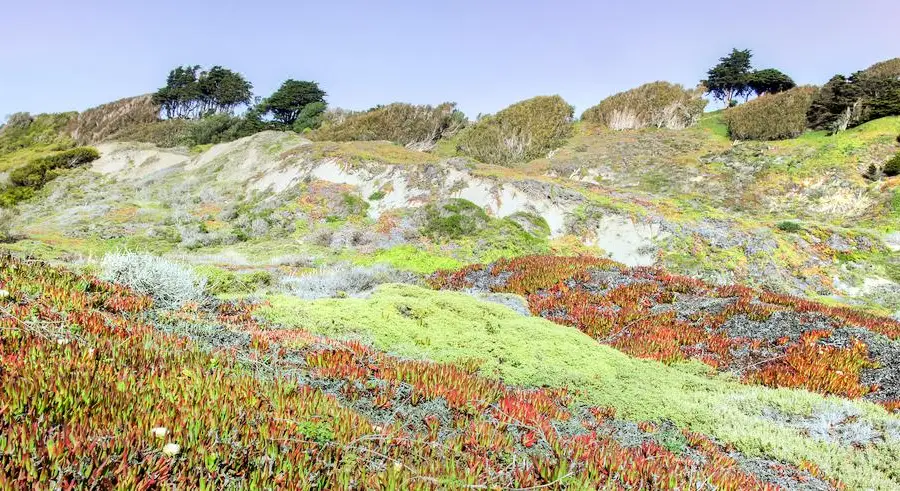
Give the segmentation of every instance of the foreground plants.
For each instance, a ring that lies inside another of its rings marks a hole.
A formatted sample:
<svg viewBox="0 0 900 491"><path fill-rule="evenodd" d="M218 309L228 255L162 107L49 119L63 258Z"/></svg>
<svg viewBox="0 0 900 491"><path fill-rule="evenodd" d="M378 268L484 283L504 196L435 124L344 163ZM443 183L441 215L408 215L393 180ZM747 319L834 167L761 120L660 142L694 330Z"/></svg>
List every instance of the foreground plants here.
<svg viewBox="0 0 900 491"><path fill-rule="evenodd" d="M40 264L6 257L0 263L0 383L0 488L216 487L356 489L438 489L471 487L672 489L701 486L726 489L767 489L781 486L841 487L837 482L824 480L814 465L794 467L775 462L746 466L746 457L701 435L662 424L626 424L605 408L572 407L566 390L520 390L475 374L478 365L458 366L397 359L357 343L328 340L303 331L272 329L255 321L252 304L188 305L177 311L154 310L151 300L119 286ZM620 442L621 428L630 428L630 442Z"/></svg>

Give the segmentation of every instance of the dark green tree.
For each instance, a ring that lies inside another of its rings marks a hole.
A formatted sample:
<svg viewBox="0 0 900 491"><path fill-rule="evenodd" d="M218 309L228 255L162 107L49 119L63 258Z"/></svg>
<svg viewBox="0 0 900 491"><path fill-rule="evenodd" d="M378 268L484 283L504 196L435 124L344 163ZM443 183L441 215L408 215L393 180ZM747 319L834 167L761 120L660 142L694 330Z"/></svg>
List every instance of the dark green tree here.
<svg viewBox="0 0 900 491"><path fill-rule="evenodd" d="M232 113L238 106L251 104L252 98L252 84L245 79L241 74L220 66L214 66L209 70L200 74L198 81L201 96L200 105L200 116L215 113Z"/></svg>
<svg viewBox="0 0 900 491"><path fill-rule="evenodd" d="M198 81L199 65L192 66L180 66L170 71L166 81L166 85L158 90L153 97L153 102L159 105L167 118L188 118L198 109L201 98L201 91Z"/></svg>
<svg viewBox="0 0 900 491"><path fill-rule="evenodd" d="M230 113L240 105L249 105L252 99L252 85L240 74L220 66L215 66L207 71L202 71L199 65L177 67L169 72L165 86L159 89L153 96L153 102L159 105L166 118L200 118L217 113Z"/></svg>
<svg viewBox="0 0 900 491"><path fill-rule="evenodd" d="M733 105L736 98L747 94L751 91L748 80L750 76L752 52L748 49L742 50L734 49L729 55L721 58L719 63L708 71L708 78L702 81L708 93L712 95L715 99L723 101L728 106Z"/></svg>
<svg viewBox="0 0 900 491"><path fill-rule="evenodd" d="M840 126L846 127L852 117L854 110L858 110L858 106L861 99L861 93L858 86L845 76L841 75L834 75L822 88L813 100L807 115L808 127L815 129L825 129L833 131L841 130Z"/></svg>
<svg viewBox="0 0 900 491"><path fill-rule="evenodd" d="M282 84L278 90L262 102L259 109L261 114L270 116L280 124L287 127L292 127L305 107L310 104L318 102L324 103L324 97L328 94L321 90L316 82L306 81L300 81L289 79Z"/></svg>
<svg viewBox="0 0 900 491"><path fill-rule="evenodd" d="M773 94L785 91L795 87L796 83L789 76L778 70L770 68L770 69L757 70L749 74L747 82L750 89L759 96L766 94Z"/></svg>

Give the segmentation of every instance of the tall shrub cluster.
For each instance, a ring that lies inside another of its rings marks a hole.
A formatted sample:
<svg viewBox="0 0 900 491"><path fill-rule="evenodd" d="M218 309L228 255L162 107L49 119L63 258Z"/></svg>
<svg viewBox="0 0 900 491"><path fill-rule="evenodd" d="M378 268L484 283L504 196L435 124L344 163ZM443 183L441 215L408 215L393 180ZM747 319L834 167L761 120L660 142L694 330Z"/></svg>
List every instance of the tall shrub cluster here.
<svg viewBox="0 0 900 491"><path fill-rule="evenodd" d="M763 96L727 110L724 116L731 137L737 139L762 140L773 140L798 137L806 128L806 115L814 98L819 90L815 87L809 86L801 86L779 93Z"/></svg>
<svg viewBox="0 0 900 491"><path fill-rule="evenodd" d="M865 70L856 72L848 77L836 75L829 80L812 103L807 116L808 124L811 128L828 130L834 133L859 125L871 120L887 116L900 115L900 57L873 65Z"/></svg>
<svg viewBox="0 0 900 491"><path fill-rule="evenodd" d="M461 153L486 163L498 165L509 165L513 163L526 161L546 155L549 151L561 146L570 135L572 130L574 108L558 95L552 96L540 96L516 103L493 115L483 118L460 134L458 149Z"/></svg>
<svg viewBox="0 0 900 491"><path fill-rule="evenodd" d="M599 104L590 108L584 112L581 119L587 122L616 130L635 129L649 127L676 129L681 129L694 125L702 114L707 102L702 96L702 90L686 90L683 86L662 81L658 81L616 94L604 100Z"/></svg>
<svg viewBox="0 0 900 491"><path fill-rule="evenodd" d="M386 140L418 150L430 150L438 140L452 136L466 125L465 115L457 109L455 103L446 102L436 106L396 103L376 107L364 112L345 114L331 122L327 122L313 134L314 139L334 141L353 141Z"/></svg>

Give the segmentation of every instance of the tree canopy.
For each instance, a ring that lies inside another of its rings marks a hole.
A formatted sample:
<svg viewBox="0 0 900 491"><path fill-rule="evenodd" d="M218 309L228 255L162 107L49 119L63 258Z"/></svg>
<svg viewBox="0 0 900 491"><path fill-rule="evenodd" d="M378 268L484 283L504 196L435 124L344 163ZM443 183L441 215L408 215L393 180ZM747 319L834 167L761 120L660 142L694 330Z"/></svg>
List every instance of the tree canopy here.
<svg viewBox="0 0 900 491"><path fill-rule="evenodd" d="M719 63L707 72L707 79L702 81L707 89L707 93L711 94L715 99L723 101L728 106L733 105L736 98L748 94L751 89L748 83L748 79L750 74L752 53L749 49L741 50L734 48L730 54L719 59Z"/></svg>
<svg viewBox="0 0 900 491"><path fill-rule="evenodd" d="M750 89L758 95L773 94L786 91L792 88L796 87L796 83L787 75L777 69L769 68L770 69L757 70L749 74L747 82Z"/></svg>
<svg viewBox="0 0 900 491"><path fill-rule="evenodd" d="M232 113L238 106L251 104L252 98L252 85L241 74L220 66L215 66L207 71L202 71L199 65L177 67L169 72L165 86L159 89L153 96L153 102L159 105L167 118L194 119L217 113Z"/></svg>
<svg viewBox="0 0 900 491"><path fill-rule="evenodd" d="M259 109L261 114L270 116L277 122L288 127L292 127L308 104L323 103L327 92L320 89L316 82L308 81L299 81L292 79L287 79L276 92L261 102ZM319 105L307 111L304 117L310 116L309 112L315 112Z"/></svg>

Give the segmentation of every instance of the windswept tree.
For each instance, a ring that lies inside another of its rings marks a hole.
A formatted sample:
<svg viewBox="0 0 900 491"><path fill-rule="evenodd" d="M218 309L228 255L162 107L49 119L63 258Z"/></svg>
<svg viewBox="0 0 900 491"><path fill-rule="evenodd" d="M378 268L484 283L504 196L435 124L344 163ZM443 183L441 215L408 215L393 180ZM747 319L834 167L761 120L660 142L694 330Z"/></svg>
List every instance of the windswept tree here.
<svg viewBox="0 0 900 491"><path fill-rule="evenodd" d="M252 100L252 84L237 72L216 65L207 71L202 71L199 65L181 66L171 70L167 78L166 86L159 89L153 96L153 102L159 105L166 118L199 118L218 113L232 113L239 105L249 105Z"/></svg>
<svg viewBox="0 0 900 491"><path fill-rule="evenodd" d="M757 70L751 73L748 77L748 87L759 96L766 94L774 94L786 91L797 86L792 78L777 69L769 68L770 69Z"/></svg>
<svg viewBox="0 0 900 491"><path fill-rule="evenodd" d="M214 66L209 71L201 73L198 79L201 96L201 114L224 113L232 113L238 106L251 104L252 98L252 84L245 79L241 74L220 66Z"/></svg>
<svg viewBox="0 0 900 491"><path fill-rule="evenodd" d="M260 113L264 115L270 115L276 122L287 127L292 127L306 107L311 104L324 103L324 99L327 94L320 88L316 82L287 79L278 90L269 97L262 101L259 108ZM319 106L315 106L313 109L317 110Z"/></svg>
<svg viewBox="0 0 900 491"><path fill-rule="evenodd" d="M197 110L201 96L200 88L198 82L199 65L192 66L179 66L170 71L166 81L166 85L158 90L153 97L153 102L161 107L162 111L167 118L188 118Z"/></svg>
<svg viewBox="0 0 900 491"><path fill-rule="evenodd" d="M894 59L876 64L866 70L855 72L849 77L837 74L825 84L813 102L808 113L808 123L811 128L829 130L834 133L859 125L871 120L888 116L900 115L900 59Z"/></svg>
<svg viewBox="0 0 900 491"><path fill-rule="evenodd" d="M729 55L721 58L719 63L708 71L706 80L701 81L708 91L715 99L723 101L728 106L734 105L737 97L749 95L751 89L749 83L749 77L751 73L751 62L752 54L749 49L742 50L734 49Z"/></svg>

